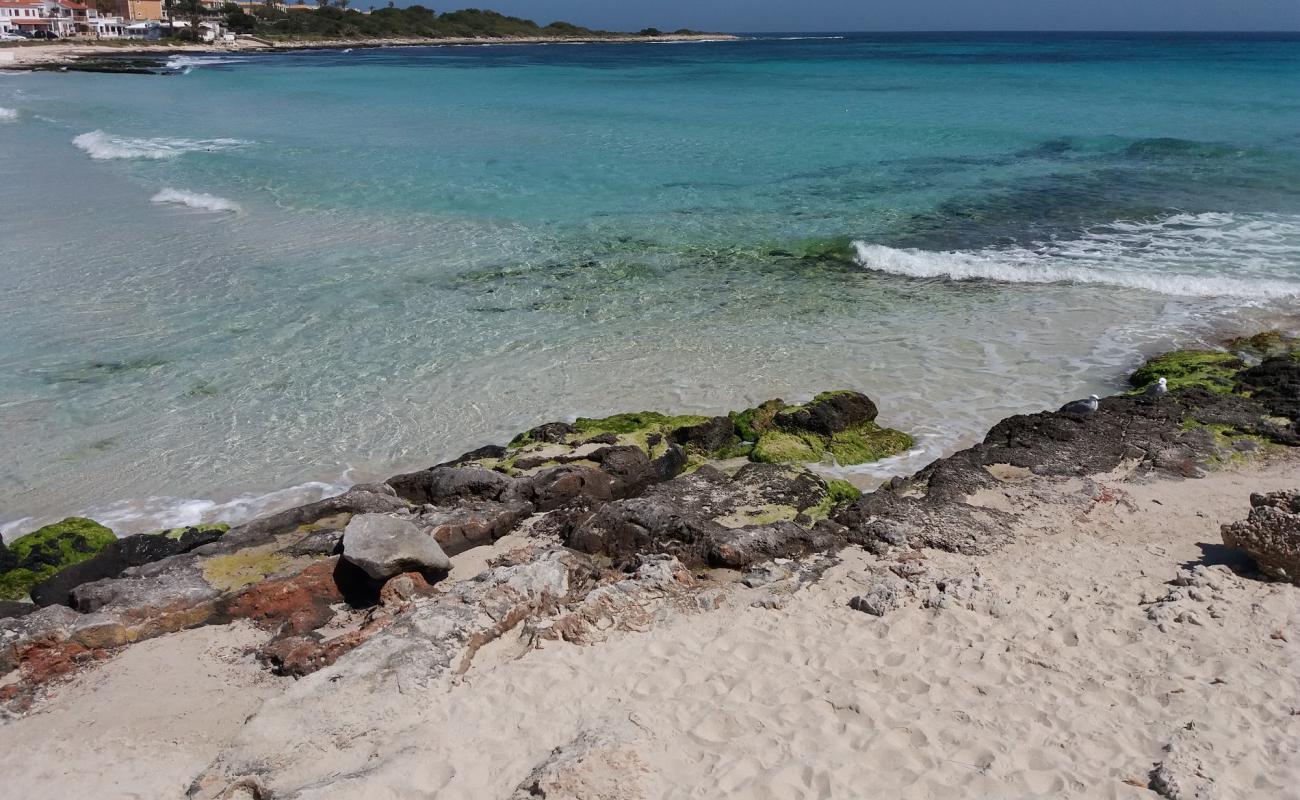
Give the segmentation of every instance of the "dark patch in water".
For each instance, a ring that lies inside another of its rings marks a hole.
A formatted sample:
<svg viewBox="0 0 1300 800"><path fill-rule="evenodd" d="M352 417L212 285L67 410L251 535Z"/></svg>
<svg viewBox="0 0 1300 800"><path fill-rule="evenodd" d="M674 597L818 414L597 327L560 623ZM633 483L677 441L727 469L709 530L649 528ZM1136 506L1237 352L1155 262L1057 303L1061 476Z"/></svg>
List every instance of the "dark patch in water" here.
<svg viewBox="0 0 1300 800"><path fill-rule="evenodd" d="M126 361L92 362L79 366L64 369L45 375L44 380L50 384L72 383L81 384L92 384L101 383L121 374L140 371L145 371L168 364L167 360L151 357L143 357Z"/></svg>
<svg viewBox="0 0 1300 800"><path fill-rule="evenodd" d="M1071 151L1074 147L1072 140L1067 137L1059 137L1044 141L1033 147L1017 152L1016 156L1020 158L1047 158L1059 156Z"/></svg>
<svg viewBox="0 0 1300 800"><path fill-rule="evenodd" d="M1140 139L1128 146L1124 154L1132 158L1147 159L1167 159L1171 158L1194 159L1213 159L1245 156L1246 150L1222 144L1200 142L1169 137Z"/></svg>

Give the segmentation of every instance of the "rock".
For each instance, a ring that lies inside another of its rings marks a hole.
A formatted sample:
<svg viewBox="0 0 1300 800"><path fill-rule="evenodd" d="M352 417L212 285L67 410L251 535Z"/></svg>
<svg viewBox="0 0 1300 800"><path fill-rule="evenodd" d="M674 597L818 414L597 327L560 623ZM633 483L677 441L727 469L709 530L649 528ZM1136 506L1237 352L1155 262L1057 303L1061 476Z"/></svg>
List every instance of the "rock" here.
<svg viewBox="0 0 1300 800"><path fill-rule="evenodd" d="M726 416L715 416L702 423L680 427L668 434L673 442L685 448L693 449L704 454L716 454L734 447L739 444L740 440L736 433L731 418Z"/></svg>
<svg viewBox="0 0 1300 800"><path fill-rule="evenodd" d="M880 617L900 607L902 603L899 587L896 583L882 580L874 584L864 594L853 597L849 604L852 609L875 616Z"/></svg>
<svg viewBox="0 0 1300 800"><path fill-rule="evenodd" d="M7 547L3 559L13 567L0 575L0 600L24 600L37 583L52 576L61 569L90 559L117 540L111 530L89 519L70 517L13 540Z"/></svg>
<svg viewBox="0 0 1300 800"><path fill-rule="evenodd" d="M417 571L428 574L445 573L450 570L451 562L433 538L421 532L411 521L384 514L364 514L353 517L345 530L343 538L343 558L360 568L373 579L382 580L404 572Z"/></svg>
<svg viewBox="0 0 1300 800"><path fill-rule="evenodd" d="M72 605L72 590L81 584L103 579L118 577L125 569L160 560L218 540L226 529L222 527L182 528L158 534L138 534L115 540L93 557L63 569L33 587L31 593L33 601L42 606L55 604Z"/></svg>
<svg viewBox="0 0 1300 800"><path fill-rule="evenodd" d="M1250 501L1252 508L1246 520L1222 526L1221 532L1225 545L1243 550L1253 558L1265 574L1273 578L1300 585L1300 492L1276 492L1265 494L1251 494Z"/></svg>
<svg viewBox="0 0 1300 800"><path fill-rule="evenodd" d="M321 530L314 530L307 533L300 539L284 550L285 554L294 557L323 557L340 554L343 529L326 528Z"/></svg>
<svg viewBox="0 0 1300 800"><path fill-rule="evenodd" d="M331 606L345 600L334 576L337 565L337 559L328 559L311 565L298 574L282 578L267 579L251 585L231 596L222 599L217 605L217 615L220 621L247 619L279 636L301 635L327 624L335 615Z"/></svg>
<svg viewBox="0 0 1300 800"><path fill-rule="evenodd" d="M830 499L824 483L804 468L750 463L731 477L705 464L694 472L651 487L642 497L609 502L563 533L569 546L585 552L604 553L620 563L631 563L639 554L660 552L672 555L688 566L711 564L742 568L775 557L793 557L842 543L831 528L808 529L830 509Z"/></svg>
<svg viewBox="0 0 1300 800"><path fill-rule="evenodd" d="M538 426L517 437L516 441L520 440L543 443L564 443L569 435L575 432L574 426L570 424L561 422L553 422Z"/></svg>
<svg viewBox="0 0 1300 800"><path fill-rule="evenodd" d="M434 590L421 573L415 572L410 572L391 577L383 586L379 594L380 605L391 608L400 608L416 598L433 594Z"/></svg>
<svg viewBox="0 0 1300 800"><path fill-rule="evenodd" d="M277 536L330 517L346 514L375 513L391 513L409 509L410 503L399 497L393 488L386 484L360 484L337 496L263 517L232 529L216 542L198 548L194 551L204 555L233 552L242 549L263 544Z"/></svg>
<svg viewBox="0 0 1300 800"><path fill-rule="evenodd" d="M742 577L742 583L751 588L758 588L776 582L788 579L794 575L794 571L789 566L772 563L760 565L752 569Z"/></svg>
<svg viewBox="0 0 1300 800"><path fill-rule="evenodd" d="M527 481L475 466L458 467L439 467L392 477L387 482L400 498L419 504L436 504L466 500L489 500L507 502L531 499Z"/></svg>
<svg viewBox="0 0 1300 800"><path fill-rule="evenodd" d="M614 499L614 479L606 472L597 468L570 464L545 469L527 479L538 511L553 511L571 504L599 505Z"/></svg>
<svg viewBox="0 0 1300 800"><path fill-rule="evenodd" d="M878 414L877 406L865 395L854 391L834 391L818 394L813 401L804 405L789 408L776 414L774 420L775 426L792 431L807 431L827 436L843 432L875 420Z"/></svg>
<svg viewBox="0 0 1300 800"><path fill-rule="evenodd" d="M42 606L32 603L28 603L13 601L0 601L0 619L22 617L37 610Z"/></svg>
<svg viewBox="0 0 1300 800"><path fill-rule="evenodd" d="M1170 392L1189 386L1220 393L1232 392L1235 381L1236 372L1244 366L1244 362L1232 353L1216 350L1180 350L1161 354L1149 360L1129 377L1130 384L1135 387L1144 387L1156 381L1165 376Z"/></svg>
<svg viewBox="0 0 1300 800"><path fill-rule="evenodd" d="M524 503L501 503L490 501L481 501L450 508L429 507L413 518L417 526L426 530L449 557L474 547L489 544L508 533L520 522L532 513L532 505Z"/></svg>
<svg viewBox="0 0 1300 800"><path fill-rule="evenodd" d="M643 800L642 777L648 770L638 754L638 747L630 741L633 731L614 735L607 729L582 731L574 740L554 749L545 761L537 765L509 796L508 800L536 800L540 798L554 800ZM623 728L631 728L625 723L621 723Z"/></svg>

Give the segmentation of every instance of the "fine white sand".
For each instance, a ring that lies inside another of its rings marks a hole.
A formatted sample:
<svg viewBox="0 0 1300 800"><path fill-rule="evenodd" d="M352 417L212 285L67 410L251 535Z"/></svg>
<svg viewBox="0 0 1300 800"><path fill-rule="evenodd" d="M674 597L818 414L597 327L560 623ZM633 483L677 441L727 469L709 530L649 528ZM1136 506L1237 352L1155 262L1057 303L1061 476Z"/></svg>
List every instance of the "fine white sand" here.
<svg viewBox="0 0 1300 800"><path fill-rule="evenodd" d="M922 562L933 576L980 576L984 587L948 609L922 608L918 599L880 619L847 608L879 560L854 547L818 582L797 592L780 609L750 605L773 591L730 585L718 610L682 615L643 633L619 633L588 647L553 642L527 653L517 640L500 640L480 652L467 676L405 693L400 713L383 716L382 729L344 736L349 705L336 710L334 730L277 730L281 742L309 737L316 745L269 777L275 798L508 798L523 781L538 781L550 798L1152 798L1147 779L1157 761L1177 759L1188 797L1289 798L1300 783L1300 589L1243 578L1212 566L1209 585L1166 601L1179 567L1223 558L1218 525L1245 516L1250 492L1300 487L1300 462L1290 460L1186 481L1072 480L1049 485L1004 471L1006 491L983 493L978 502L1024 513L1013 546L978 559L928 551ZM35 714L0 728L0 771L9 796L170 797L225 748L277 762L279 747L239 735L243 719L279 685L218 651L256 640L246 628L208 628L144 643L83 676ZM367 748L362 769L342 769L329 752ZM340 686L337 699L365 704L365 695ZM272 703L261 717L261 731L276 730Z"/></svg>
<svg viewBox="0 0 1300 800"><path fill-rule="evenodd" d="M187 787L266 698L283 686L243 653L266 635L243 623L182 632L130 646L108 663L82 673L36 711L19 721L0 725L0 796L14 798L42 795L61 798L154 800L183 797Z"/></svg>

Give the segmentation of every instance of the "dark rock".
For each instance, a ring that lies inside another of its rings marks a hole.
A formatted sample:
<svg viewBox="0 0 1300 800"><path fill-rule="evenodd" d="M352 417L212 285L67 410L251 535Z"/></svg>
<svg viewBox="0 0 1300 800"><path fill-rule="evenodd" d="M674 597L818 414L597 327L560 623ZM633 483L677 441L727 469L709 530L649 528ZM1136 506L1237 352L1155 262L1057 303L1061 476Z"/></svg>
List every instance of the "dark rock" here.
<svg viewBox="0 0 1300 800"><path fill-rule="evenodd" d="M671 432L670 437L673 442L684 447L691 447L704 453L715 453L738 444L740 440L729 416L716 416L703 423L681 427Z"/></svg>
<svg viewBox="0 0 1300 800"><path fill-rule="evenodd" d="M385 513L409 509L410 503L398 496L394 488L386 483L356 485L341 495L266 516L232 529L219 540L195 550L205 555L230 552L270 541L276 536L339 514Z"/></svg>
<svg viewBox="0 0 1300 800"><path fill-rule="evenodd" d="M614 479L605 471L591 467L572 464L545 469L527 479L537 511L552 511L573 503L596 504L607 502L614 498Z"/></svg>
<svg viewBox="0 0 1300 800"><path fill-rule="evenodd" d="M38 610L41 606L31 603L27 603L12 601L0 601L0 619L21 617Z"/></svg>
<svg viewBox="0 0 1300 800"><path fill-rule="evenodd" d="M890 580L880 580L873 584L864 594L853 597L849 604L851 608L874 616L881 617L901 606L902 599L898 582Z"/></svg>
<svg viewBox="0 0 1300 800"><path fill-rule="evenodd" d="M532 513L532 505L523 503L498 503L490 501L482 501L451 508L434 508L428 509L416 516L413 521L422 529L426 529L447 555L452 556L474 547L489 544L508 533L520 522Z"/></svg>
<svg viewBox="0 0 1300 800"><path fill-rule="evenodd" d="M420 504L435 504L465 500L482 500L507 501L528 499L527 481L475 466L459 467L440 467L394 476L387 481L398 497L410 502Z"/></svg>
<svg viewBox="0 0 1300 800"><path fill-rule="evenodd" d="M666 451L652 462L655 469L657 480L663 482L670 480L680 474L685 468L688 462L687 455L681 447L675 444L671 444Z"/></svg>
<svg viewBox="0 0 1300 800"><path fill-rule="evenodd" d="M312 530L282 552L293 557L310 557L315 556L322 557L336 555L341 552L342 529L332 529Z"/></svg>
<svg viewBox="0 0 1300 800"><path fill-rule="evenodd" d="M878 412L876 405L866 395L853 391L836 391L818 394L812 402L776 414L774 420L776 425L787 430L804 430L828 436L845 431L876 419Z"/></svg>
<svg viewBox="0 0 1300 800"><path fill-rule="evenodd" d="M574 426L570 424L561 422L553 422L538 426L526 432L519 438L528 441L543 443L564 443L569 435L575 432Z"/></svg>
<svg viewBox="0 0 1300 800"><path fill-rule="evenodd" d="M218 540L223 533L218 530L203 530L188 527L178 538L156 534L137 534L114 541L93 558L65 568L32 587L31 594L33 601L41 606L57 604L72 606L72 590L83 583L118 577L126 568L139 566L166 558Z"/></svg>
<svg viewBox="0 0 1300 800"><path fill-rule="evenodd" d="M694 472L651 487L642 497L607 503L564 533L569 546L585 552L604 553L620 564L630 564L641 553L668 553L689 567L708 564L742 567L775 557L792 557L843 544L842 529L833 525L806 527L790 522L801 512L828 505L825 484L803 468L750 463L732 478L707 464Z"/></svg>
<svg viewBox="0 0 1300 800"><path fill-rule="evenodd" d="M451 461L438 464L434 468L441 467L460 466L470 462L486 459L495 459L504 458L509 452L508 448L496 445L487 445L468 452Z"/></svg>
<svg viewBox="0 0 1300 800"><path fill-rule="evenodd" d="M603 433L585 440L582 444L597 444L616 445L619 441L617 434L611 433Z"/></svg>
<svg viewBox="0 0 1300 800"><path fill-rule="evenodd" d="M1240 387L1250 391L1252 400L1264 406L1272 416L1290 419L1294 429L1295 421L1300 420L1300 361L1290 357L1273 357L1265 360L1258 365L1245 370L1237 375Z"/></svg>

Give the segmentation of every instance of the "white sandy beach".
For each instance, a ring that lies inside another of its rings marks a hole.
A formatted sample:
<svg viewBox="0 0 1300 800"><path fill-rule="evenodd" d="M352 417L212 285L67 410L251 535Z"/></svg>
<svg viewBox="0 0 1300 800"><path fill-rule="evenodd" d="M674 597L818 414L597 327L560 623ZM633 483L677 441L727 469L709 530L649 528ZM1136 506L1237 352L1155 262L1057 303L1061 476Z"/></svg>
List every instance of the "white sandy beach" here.
<svg viewBox="0 0 1300 800"><path fill-rule="evenodd" d="M269 677L240 652L263 635L245 626L208 627L148 641L81 675L26 717L0 726L0 768L10 797L177 798L213 758L267 757L276 764L270 796L313 798L507 798L531 779L548 798L1144 798L1154 765L1174 763L1186 798L1288 798L1300 782L1300 597L1295 587L1241 577L1220 566L1219 524L1244 517L1249 493L1300 486L1300 462L1290 458L1191 480L1019 482L1009 470L1006 491L978 497L980 504L1013 508L1023 515L1012 546L984 558L923 550L929 574L959 577L971 590L925 609L920 597L881 619L847 607L882 560L853 547L818 581L792 594L727 582L716 610L676 615L644 631L611 633L605 642L587 646L551 642L527 652L516 636L485 647L463 679L443 679L426 689L390 685L382 698L366 687L337 687L328 709L301 702L302 683ZM520 544L513 536L458 557L453 580L470 578L490 553ZM1182 566L1210 564L1192 588L1170 586Z"/></svg>

